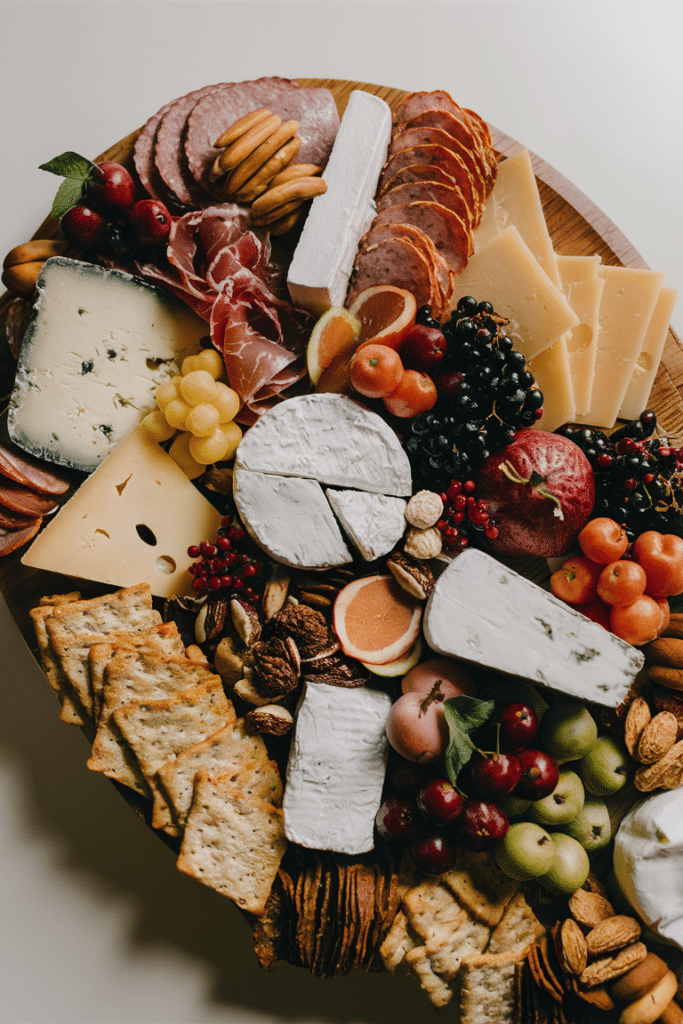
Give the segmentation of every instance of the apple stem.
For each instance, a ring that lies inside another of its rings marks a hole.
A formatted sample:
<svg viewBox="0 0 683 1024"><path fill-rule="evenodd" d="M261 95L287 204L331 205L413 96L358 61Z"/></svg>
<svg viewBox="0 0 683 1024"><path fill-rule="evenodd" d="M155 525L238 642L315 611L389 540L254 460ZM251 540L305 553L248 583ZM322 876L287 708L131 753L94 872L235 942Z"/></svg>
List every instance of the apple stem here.
<svg viewBox="0 0 683 1024"><path fill-rule="evenodd" d="M445 699L445 695L441 689L442 680L437 680L428 694L420 704L420 714L426 714L432 703L436 702L443 702Z"/></svg>
<svg viewBox="0 0 683 1024"><path fill-rule="evenodd" d="M534 470L528 478L523 478L508 459L498 465L499 469L511 482L522 485L529 485L537 491L540 496L553 502L556 506L553 512L554 516L561 520L565 519L559 499L549 490L543 477Z"/></svg>

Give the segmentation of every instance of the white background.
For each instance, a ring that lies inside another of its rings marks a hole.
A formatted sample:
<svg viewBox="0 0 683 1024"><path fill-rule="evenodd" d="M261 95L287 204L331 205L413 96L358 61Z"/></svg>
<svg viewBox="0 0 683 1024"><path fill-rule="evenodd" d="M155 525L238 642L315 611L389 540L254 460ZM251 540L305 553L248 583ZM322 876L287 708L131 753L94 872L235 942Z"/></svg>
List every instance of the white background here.
<svg viewBox="0 0 683 1024"><path fill-rule="evenodd" d="M664 272L683 297L683 75L681 67L683 4L675 2L361 3L137 3L0 3L0 87L2 118L0 255L30 237L49 210L57 181L37 166L68 148L92 158L137 127L168 100L206 84L270 75L352 79L408 89L442 88L554 165L614 221L651 267ZM0 1014L3 1024L170 1024L306 1022L312 1024L407 1024L432 1018L432 1009L414 982L404 979L364 975L324 982L282 964L273 975L256 968L247 927L229 902L176 872L171 853L132 813L107 780L86 770L87 743L79 731L59 724L56 704L0 600ZM672 323L681 336L683 306L680 298ZM454 1019L449 1009L439 1019Z"/></svg>

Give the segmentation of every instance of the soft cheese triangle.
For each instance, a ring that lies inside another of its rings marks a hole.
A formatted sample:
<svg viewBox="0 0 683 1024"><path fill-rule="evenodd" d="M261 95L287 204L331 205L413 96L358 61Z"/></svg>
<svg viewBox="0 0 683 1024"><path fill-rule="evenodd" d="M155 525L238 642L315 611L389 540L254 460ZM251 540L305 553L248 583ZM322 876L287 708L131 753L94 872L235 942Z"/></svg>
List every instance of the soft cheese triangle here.
<svg viewBox="0 0 683 1024"><path fill-rule="evenodd" d="M653 931L663 938L683 948L683 789L679 788L647 797L635 805L624 817L615 838L613 865L618 884L631 905Z"/></svg>
<svg viewBox="0 0 683 1024"><path fill-rule="evenodd" d="M632 681L644 662L642 653L484 552L469 548L454 559L438 580L425 608L424 631L427 642L434 651L518 676L582 699L614 707L625 699Z"/></svg>
<svg viewBox="0 0 683 1024"><path fill-rule="evenodd" d="M412 489L410 463L394 432L382 418L347 397L334 394L315 394L296 397L283 402L264 414L246 434L237 451L235 469L284 476L308 477L324 484L398 496L410 496Z"/></svg>
<svg viewBox="0 0 683 1024"><path fill-rule="evenodd" d="M328 489L325 494L344 532L366 561L372 561L389 553L401 538L406 528L405 511L407 503L404 499L366 492Z"/></svg>

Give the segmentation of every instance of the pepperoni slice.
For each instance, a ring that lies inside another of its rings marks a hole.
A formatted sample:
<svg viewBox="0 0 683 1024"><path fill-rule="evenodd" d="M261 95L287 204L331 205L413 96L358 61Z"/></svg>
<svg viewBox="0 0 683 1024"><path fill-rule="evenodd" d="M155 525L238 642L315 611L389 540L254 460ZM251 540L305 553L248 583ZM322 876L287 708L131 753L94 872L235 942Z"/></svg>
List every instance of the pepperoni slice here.
<svg viewBox="0 0 683 1024"><path fill-rule="evenodd" d="M61 496L69 489L70 483L63 478L54 474L42 466L36 459L22 452L10 442L3 440L0 444L0 475L40 494L55 496Z"/></svg>
<svg viewBox="0 0 683 1024"><path fill-rule="evenodd" d="M48 497L39 495L9 480L0 480L0 506L15 512L31 517L39 517L48 513L57 507L58 502Z"/></svg>
<svg viewBox="0 0 683 1024"><path fill-rule="evenodd" d="M7 555L18 549L28 543L35 535L40 527L42 521L41 517L34 520L32 525L21 529L11 530L0 527L0 557Z"/></svg>
<svg viewBox="0 0 683 1024"><path fill-rule="evenodd" d="M33 516L28 516L16 513L0 505L0 527L10 530L15 530L31 526L37 517Z"/></svg>

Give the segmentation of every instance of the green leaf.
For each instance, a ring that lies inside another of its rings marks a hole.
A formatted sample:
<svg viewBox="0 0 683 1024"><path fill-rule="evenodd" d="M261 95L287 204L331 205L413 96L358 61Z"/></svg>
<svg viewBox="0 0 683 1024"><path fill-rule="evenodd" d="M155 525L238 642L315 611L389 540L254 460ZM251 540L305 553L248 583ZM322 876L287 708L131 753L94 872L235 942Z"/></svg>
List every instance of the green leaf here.
<svg viewBox="0 0 683 1024"><path fill-rule="evenodd" d="M85 186L85 181L80 179L66 178L61 184L54 199L51 211L52 216L59 219L70 209L79 203L83 197Z"/></svg>
<svg viewBox="0 0 683 1024"><path fill-rule="evenodd" d="M38 168L63 177L79 179L83 181L86 180L95 166L93 162L72 151L68 151L56 157L46 163L39 166Z"/></svg>
<svg viewBox="0 0 683 1024"><path fill-rule="evenodd" d="M465 695L459 695L444 702L445 717L449 728L450 739L445 758L447 775L451 784L456 785L459 772L467 764L476 748L469 735L488 721L494 710L494 701L484 701Z"/></svg>

